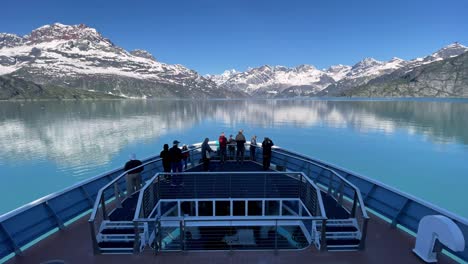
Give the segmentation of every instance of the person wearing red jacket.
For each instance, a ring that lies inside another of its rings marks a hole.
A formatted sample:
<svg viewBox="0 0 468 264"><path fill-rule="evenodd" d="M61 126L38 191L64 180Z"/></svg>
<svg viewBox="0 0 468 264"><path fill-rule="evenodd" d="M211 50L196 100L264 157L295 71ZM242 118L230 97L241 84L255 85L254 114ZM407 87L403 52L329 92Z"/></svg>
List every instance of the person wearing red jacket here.
<svg viewBox="0 0 468 264"><path fill-rule="evenodd" d="M221 164L224 164L226 158L227 150L227 138L225 136L224 132L222 132L218 140L220 148L220 160Z"/></svg>

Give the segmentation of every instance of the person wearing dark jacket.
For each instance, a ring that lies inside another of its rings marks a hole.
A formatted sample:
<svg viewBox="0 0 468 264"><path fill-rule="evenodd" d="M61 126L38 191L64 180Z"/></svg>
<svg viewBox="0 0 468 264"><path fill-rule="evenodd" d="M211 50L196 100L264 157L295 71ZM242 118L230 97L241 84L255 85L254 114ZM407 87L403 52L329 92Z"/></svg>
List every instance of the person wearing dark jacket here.
<svg viewBox="0 0 468 264"><path fill-rule="evenodd" d="M169 146L168 144L164 144L163 149L160 154L160 158L162 158L162 162L164 170L164 172L168 173L171 172L171 159L170 155Z"/></svg>
<svg viewBox="0 0 468 264"><path fill-rule="evenodd" d="M263 168L264 170L268 170L270 166L272 149L272 146L274 146L273 142L267 137L265 137L263 143L262 141L263 157Z"/></svg>
<svg viewBox="0 0 468 264"><path fill-rule="evenodd" d="M222 132L218 140L220 149L220 154L219 152L220 157L220 161L222 165L224 163L226 159L227 149L227 138L225 136L224 132Z"/></svg>
<svg viewBox="0 0 468 264"><path fill-rule="evenodd" d="M244 160L245 146L246 140L244 135L243 134L243 130L240 130L238 134L236 136L235 140L237 144L237 146L236 159L238 163L242 162L243 164Z"/></svg>
<svg viewBox="0 0 468 264"><path fill-rule="evenodd" d="M228 145L227 143L228 147L229 155L229 159L232 160L234 159L235 151L235 147L236 143L233 137L233 135L230 135L229 139L228 140Z"/></svg>
<svg viewBox="0 0 468 264"><path fill-rule="evenodd" d="M201 147L202 157L203 163L203 167L204 171L209 171L210 167L210 160L211 152L213 152L213 151L209 145L209 138L205 138L205 139Z"/></svg>
<svg viewBox="0 0 468 264"><path fill-rule="evenodd" d="M135 154L131 154L130 156L130 160L126 163L124 167L124 171L127 171L126 180L126 192L127 190L126 196L129 197L135 192L139 190L141 187L141 175L140 173L144 170L143 166L136 168L137 167L143 164L142 163L141 161L136 159L136 155Z"/></svg>
<svg viewBox="0 0 468 264"><path fill-rule="evenodd" d="M170 154L171 166L173 174L173 178L172 176L173 181L171 185L174 186L178 184L179 183L179 179L177 178L181 177L178 173L182 172L182 161L183 157L181 149L178 147L179 141L175 140L173 142L173 146L170 150Z"/></svg>
<svg viewBox="0 0 468 264"><path fill-rule="evenodd" d="M170 173L171 171L171 159L170 155L169 146L168 144L164 144L163 149L160 153L160 158L162 158L162 162L164 171L166 173ZM169 180L170 176L171 175L167 174L165 175L164 176L164 180L167 181Z"/></svg>

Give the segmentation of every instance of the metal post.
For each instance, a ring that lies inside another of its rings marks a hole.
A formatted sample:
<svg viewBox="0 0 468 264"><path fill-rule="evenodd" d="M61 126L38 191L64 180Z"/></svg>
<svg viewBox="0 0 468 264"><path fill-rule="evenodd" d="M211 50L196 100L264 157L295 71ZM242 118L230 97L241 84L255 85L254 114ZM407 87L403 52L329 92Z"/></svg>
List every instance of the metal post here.
<svg viewBox="0 0 468 264"><path fill-rule="evenodd" d="M95 231L94 221L90 221L88 222L90 227L91 236L93 251L94 255L100 254L100 250L98 244Z"/></svg>
<svg viewBox="0 0 468 264"><path fill-rule="evenodd" d="M327 196L330 196L331 194L332 189L333 179L334 174L330 172L331 176L330 174L330 178L327 194Z"/></svg>
<svg viewBox="0 0 468 264"><path fill-rule="evenodd" d="M360 250L364 250L365 249L365 245L367 233L368 218L364 218L363 224L361 232L362 233L359 248Z"/></svg>
<svg viewBox="0 0 468 264"><path fill-rule="evenodd" d="M156 194L157 200L158 202L161 198L160 189L161 176L162 175L158 176L157 186L157 190ZM167 175L162 176L164 177Z"/></svg>
<svg viewBox="0 0 468 264"><path fill-rule="evenodd" d="M343 201L344 189L344 181L342 181L339 188L339 196L338 201L341 207L343 205Z"/></svg>
<svg viewBox="0 0 468 264"><path fill-rule="evenodd" d="M156 239L157 247L158 252L160 252L162 248L162 235L161 222L159 216L157 219L157 235Z"/></svg>
<svg viewBox="0 0 468 264"><path fill-rule="evenodd" d="M84 185L82 185L81 187L80 185L80 190L81 190L83 194L86 198L87 199L89 204L91 208L93 208L94 202L93 198L92 200L90 196L84 187Z"/></svg>
<svg viewBox="0 0 468 264"><path fill-rule="evenodd" d="M197 175L193 175L194 185L194 198L198 198L198 188L197 188L198 186Z"/></svg>
<svg viewBox="0 0 468 264"><path fill-rule="evenodd" d="M300 174L300 179L298 183L298 197L301 198L301 193L302 195L301 188L303 181L303 176L304 175Z"/></svg>
<svg viewBox="0 0 468 264"><path fill-rule="evenodd" d="M122 202L120 194L120 190L117 182L115 182L114 185L114 196L117 202L117 207L121 208L122 206ZM128 194L126 195L131 195L129 194Z"/></svg>
<svg viewBox="0 0 468 264"><path fill-rule="evenodd" d="M108 221L109 217L106 211L105 198L104 199L105 195L105 194L106 193L102 192L101 201L101 208L103 215L103 219Z"/></svg>
<svg viewBox="0 0 468 264"><path fill-rule="evenodd" d="M154 188L154 184L152 182L149 187L149 202L151 210L153 209L156 203L155 202ZM149 217L149 215L147 216L145 211L145 213L145 215L143 217ZM146 208L143 208L142 212L143 210L144 212ZM142 202L142 207L143 207L144 202L143 204ZM143 195L145 194L144 192Z"/></svg>
<svg viewBox="0 0 468 264"><path fill-rule="evenodd" d="M321 234L321 243L320 250L323 252L327 250L326 235L326 219L324 219L323 221L322 219Z"/></svg>
<svg viewBox="0 0 468 264"><path fill-rule="evenodd" d="M229 255L233 255L234 251L233 253L232 240L230 244L229 242L230 249L229 253L231 254ZM235 232L234 231L232 224L232 220L231 222L231 226L229 227L230 229L229 235L231 235Z"/></svg>
<svg viewBox="0 0 468 264"><path fill-rule="evenodd" d="M134 224L134 235L135 233L134 242L134 254L135 254L139 253L139 249L140 239L139 234L139 223L135 221Z"/></svg>
<svg viewBox="0 0 468 264"><path fill-rule="evenodd" d="M180 227L179 225L180 231L180 241L181 251L184 251L185 247L185 231L184 220L181 220L180 223Z"/></svg>
<svg viewBox="0 0 468 264"><path fill-rule="evenodd" d="M49 204L47 200L44 204L44 205L47 209L52 215L56 221L58 228L61 230L65 229L65 227L62 220L60 218Z"/></svg>
<svg viewBox="0 0 468 264"><path fill-rule="evenodd" d="M277 236L278 230L278 221L276 218L275 223L275 234L274 243L275 241L274 246L275 244L274 249L275 255L278 254Z"/></svg>
<svg viewBox="0 0 468 264"><path fill-rule="evenodd" d="M356 215L357 203L358 196L357 198L357 192L355 191L353 200L353 204L351 212L351 216L353 219Z"/></svg>
<svg viewBox="0 0 468 264"><path fill-rule="evenodd" d="M10 234L5 227L4 227L2 222L0 222L0 230L5 234L7 238L10 243L10 244L14 250L16 255L18 256L22 256L22 252L21 248L17 245L13 238Z"/></svg>

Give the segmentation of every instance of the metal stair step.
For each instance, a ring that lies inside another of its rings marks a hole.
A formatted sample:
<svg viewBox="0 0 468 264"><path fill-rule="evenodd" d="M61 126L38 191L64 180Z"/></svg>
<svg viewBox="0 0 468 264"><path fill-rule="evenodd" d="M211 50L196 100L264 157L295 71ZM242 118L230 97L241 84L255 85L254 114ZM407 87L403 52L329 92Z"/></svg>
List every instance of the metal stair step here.
<svg viewBox="0 0 468 264"><path fill-rule="evenodd" d="M360 244L360 240L358 239L327 239L327 246L357 246Z"/></svg>
<svg viewBox="0 0 468 264"><path fill-rule="evenodd" d="M358 231L357 227L353 226L328 226L327 224L326 229L326 233L333 232L354 232Z"/></svg>
<svg viewBox="0 0 468 264"><path fill-rule="evenodd" d="M99 242L98 245L101 249L129 249L133 250L134 241L101 241L103 242Z"/></svg>
<svg viewBox="0 0 468 264"><path fill-rule="evenodd" d="M135 232L133 228L106 228L101 231L100 234L104 235L115 234L126 234L131 235L135 233Z"/></svg>

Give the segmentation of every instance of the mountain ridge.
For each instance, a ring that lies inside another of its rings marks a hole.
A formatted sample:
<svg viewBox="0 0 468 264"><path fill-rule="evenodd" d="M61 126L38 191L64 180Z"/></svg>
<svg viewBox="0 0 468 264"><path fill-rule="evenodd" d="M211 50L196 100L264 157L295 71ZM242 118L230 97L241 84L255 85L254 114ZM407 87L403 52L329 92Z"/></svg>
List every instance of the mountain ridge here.
<svg viewBox="0 0 468 264"><path fill-rule="evenodd" d="M324 96L340 96L351 94L354 89L363 89L367 84L399 77L420 67L455 57L467 52L468 48L458 43L452 43L423 58L418 58L408 61L395 57L387 61L379 61L373 58L365 58L353 65L333 65L326 69L319 69L309 64L303 64L292 67L264 65L241 72L234 70L228 70L218 75L200 75L195 71L178 64L169 64L158 61L149 51L140 49L128 51L118 46L95 29L82 24L76 25L65 25L58 22L40 27L23 36L7 33L0 33L0 76L7 75L43 86L92 91L128 98L211 98L264 97L268 98Z"/></svg>
<svg viewBox="0 0 468 264"><path fill-rule="evenodd" d="M265 65L254 68L250 68L244 72L237 72L231 75L222 82L217 84L226 89L239 89L253 96L282 97L307 96L339 96L344 92L353 88L364 85L375 78L388 74L400 69L410 70L414 68L456 56L468 51L468 48L458 43L453 43L423 58L418 58L408 61L395 57L387 61L379 61L373 58L365 58L351 66L339 64L330 66L328 69L317 70L314 66L305 64L294 67L275 66ZM279 75L284 75L294 70L299 67L308 67L312 69L308 74L321 78L312 78L308 79L301 76L296 76L291 83L286 79L278 79L278 74L270 72L266 72L265 69L276 69L276 71L283 69L283 73ZM219 75L210 75L209 78L220 80Z"/></svg>
<svg viewBox="0 0 468 264"><path fill-rule="evenodd" d="M159 62L148 52L143 50L129 51L117 46L108 39L104 37L95 29L82 24L78 25L65 25L57 23L43 26L22 37L12 34L0 34L0 75L10 74L15 77L41 85L50 85L73 89L90 90L126 97L150 98L154 97L185 98L237 97L242 94L219 89L214 82L179 64L168 64Z"/></svg>

